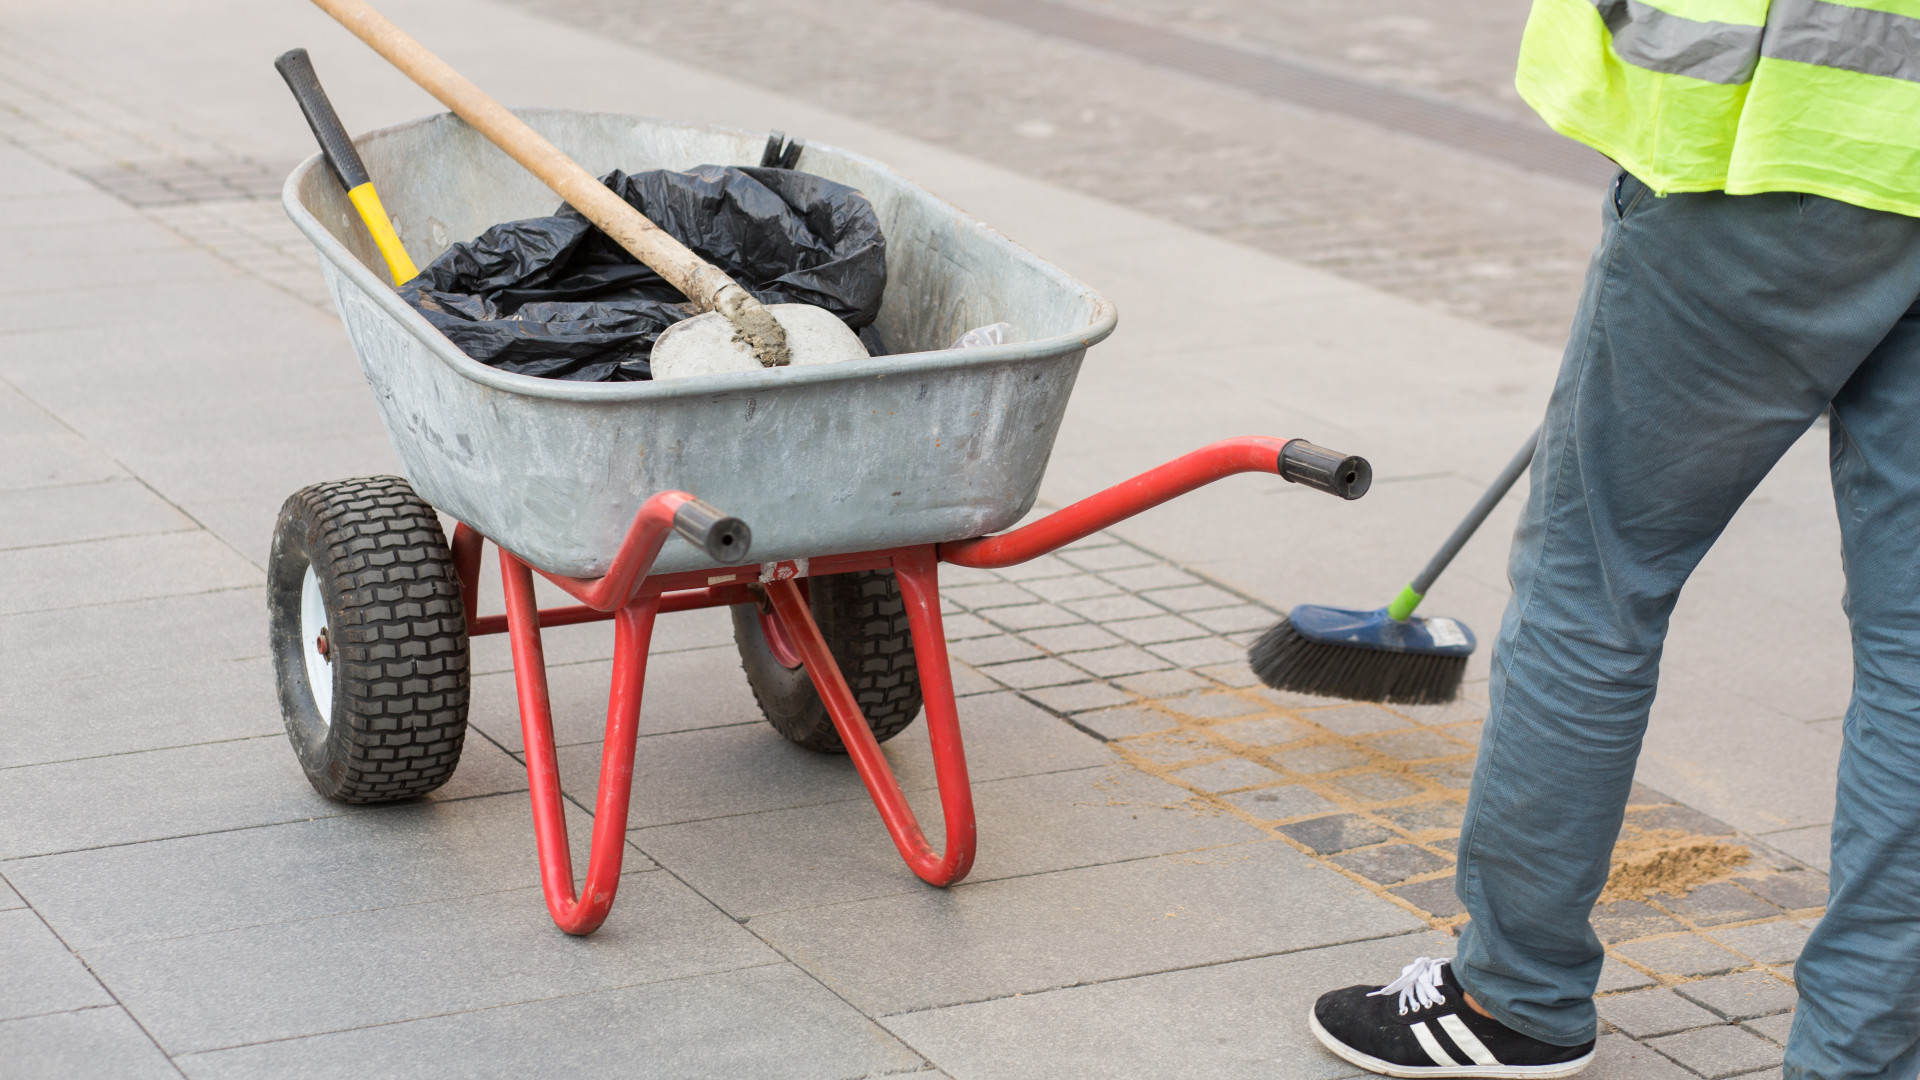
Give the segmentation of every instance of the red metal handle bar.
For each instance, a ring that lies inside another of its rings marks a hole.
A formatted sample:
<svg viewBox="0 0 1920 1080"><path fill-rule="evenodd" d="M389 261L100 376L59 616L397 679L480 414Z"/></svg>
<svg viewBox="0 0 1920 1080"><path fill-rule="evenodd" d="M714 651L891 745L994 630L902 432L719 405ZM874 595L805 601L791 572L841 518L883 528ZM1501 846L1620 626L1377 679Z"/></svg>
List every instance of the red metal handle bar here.
<svg viewBox="0 0 1920 1080"><path fill-rule="evenodd" d="M659 593L658 614L753 602L755 597L742 585L728 586L724 585ZM572 605L554 608L540 609L538 613L540 626L546 628L609 620L616 617L617 612L604 611L584 605ZM507 632L508 623L505 615L469 617L468 636L482 636Z"/></svg>
<svg viewBox="0 0 1920 1080"><path fill-rule="evenodd" d="M1292 440L1257 436L1225 440L1201 448L1073 504L1009 533L941 544L938 555L942 561L975 568L999 568L1018 564L1083 538L1141 512L1224 477L1245 472L1279 473L1282 453Z"/></svg>
<svg viewBox="0 0 1920 1080"><path fill-rule="evenodd" d="M839 734L902 858L919 878L940 887L963 879L973 863L977 832L940 619L932 549L920 548L895 558L895 571L908 607L946 831L945 855L932 849L811 614L809 607L793 579L767 583L766 591L790 641L799 652Z"/></svg>
<svg viewBox="0 0 1920 1080"><path fill-rule="evenodd" d="M551 915L562 931L577 935L591 934L605 919L616 895L623 860L640 708L650 639L658 604L658 596L643 596L620 608L614 616L616 633L607 723L586 878L582 891L576 897L568 833L564 811L531 568L512 554L501 551L501 563L543 891Z"/></svg>

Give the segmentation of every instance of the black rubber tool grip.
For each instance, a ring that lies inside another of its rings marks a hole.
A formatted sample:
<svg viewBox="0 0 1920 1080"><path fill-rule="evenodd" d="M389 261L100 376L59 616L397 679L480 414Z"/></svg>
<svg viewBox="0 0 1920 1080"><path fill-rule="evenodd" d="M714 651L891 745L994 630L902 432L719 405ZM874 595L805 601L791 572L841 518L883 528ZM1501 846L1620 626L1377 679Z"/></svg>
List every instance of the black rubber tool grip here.
<svg viewBox="0 0 1920 1080"><path fill-rule="evenodd" d="M1361 498L1369 490L1371 482L1371 465L1363 458L1327 449L1301 439L1294 439L1285 444L1279 457L1278 474L1285 479L1350 500Z"/></svg>
<svg viewBox="0 0 1920 1080"><path fill-rule="evenodd" d="M329 165L346 190L350 191L370 181L368 173L318 80L305 48L295 48L276 58L275 65L293 93Z"/></svg>
<svg viewBox="0 0 1920 1080"><path fill-rule="evenodd" d="M745 559L751 547L751 530L740 519L725 515L714 507L695 499L680 505L675 512L674 529L689 542L723 564L737 564Z"/></svg>

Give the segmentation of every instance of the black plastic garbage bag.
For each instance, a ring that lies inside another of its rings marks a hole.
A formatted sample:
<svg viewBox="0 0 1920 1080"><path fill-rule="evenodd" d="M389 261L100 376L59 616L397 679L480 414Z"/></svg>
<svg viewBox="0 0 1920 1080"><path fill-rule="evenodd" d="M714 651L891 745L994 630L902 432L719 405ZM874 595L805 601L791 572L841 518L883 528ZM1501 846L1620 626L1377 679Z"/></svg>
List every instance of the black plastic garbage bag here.
<svg viewBox="0 0 1920 1080"><path fill-rule="evenodd" d="M400 291L404 299L473 359L520 374L576 381L627 381L650 378L648 356L661 331L693 313L685 298L568 205L552 216L495 225L473 241L453 245ZM859 191L810 174L782 169L705 166L684 173L658 170L631 175L616 170L601 180L656 224L732 277L763 303L809 303L835 312L877 353L883 351L871 329L886 283L884 239L873 207Z"/></svg>

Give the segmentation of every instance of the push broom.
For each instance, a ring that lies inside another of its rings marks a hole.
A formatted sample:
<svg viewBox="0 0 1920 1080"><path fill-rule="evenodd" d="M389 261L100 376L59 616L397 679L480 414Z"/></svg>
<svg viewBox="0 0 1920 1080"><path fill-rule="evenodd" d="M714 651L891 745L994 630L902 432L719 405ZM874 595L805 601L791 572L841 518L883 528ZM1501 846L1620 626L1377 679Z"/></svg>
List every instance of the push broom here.
<svg viewBox="0 0 1920 1080"><path fill-rule="evenodd" d="M1400 704L1436 704L1454 700L1477 639L1464 623L1448 618L1414 616L1414 611L1444 570L1526 470L1532 460L1540 434L1537 428L1421 571L1384 609L1356 610L1309 604L1299 605L1249 647L1248 658L1255 675L1272 688L1316 695Z"/></svg>

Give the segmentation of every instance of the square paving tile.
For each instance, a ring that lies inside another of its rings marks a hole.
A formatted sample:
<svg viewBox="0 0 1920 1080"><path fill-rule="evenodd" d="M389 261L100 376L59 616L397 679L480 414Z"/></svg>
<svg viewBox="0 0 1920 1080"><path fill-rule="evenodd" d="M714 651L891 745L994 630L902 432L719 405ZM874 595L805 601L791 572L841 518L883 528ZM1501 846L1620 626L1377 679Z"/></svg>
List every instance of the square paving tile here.
<svg viewBox="0 0 1920 1080"><path fill-rule="evenodd" d="M1779 1063L1782 1055L1781 1048L1758 1036L1737 1027L1721 1026L1706 1028L1654 1040L1651 1045L1688 1068L1711 1080L1754 1070Z"/></svg>
<svg viewBox="0 0 1920 1080"><path fill-rule="evenodd" d="M1392 885L1412 877L1450 867L1450 861L1412 844L1393 844L1385 846L1349 852L1335 857L1332 861L1381 885Z"/></svg>
<svg viewBox="0 0 1920 1080"><path fill-rule="evenodd" d="M1789 1012L1756 1018L1745 1022L1742 1026L1749 1030L1766 1038L1775 1043L1784 1047L1788 1040L1794 1013Z"/></svg>
<svg viewBox="0 0 1920 1080"><path fill-rule="evenodd" d="M1061 686L1038 688L1026 691L1025 695L1046 707L1062 713L1076 714L1086 710L1099 709L1134 702L1132 695L1100 681Z"/></svg>
<svg viewBox="0 0 1920 1080"><path fill-rule="evenodd" d="M949 644L976 637L1000 634L1001 630L977 616L969 614L942 615L942 625Z"/></svg>
<svg viewBox="0 0 1920 1080"><path fill-rule="evenodd" d="M1622 1035L1602 1035L1597 1042L1595 1062L1581 1074L1582 1080L1698 1080L1694 1075L1653 1050Z"/></svg>
<svg viewBox="0 0 1920 1080"><path fill-rule="evenodd" d="M1100 578L1088 574L1082 575L1041 580L1027 582L1023 587L1047 601L1057 604L1094 597L1119 595L1121 590Z"/></svg>
<svg viewBox="0 0 1920 1080"><path fill-rule="evenodd" d="M1188 612L1209 609L1217 609L1245 605L1244 599L1212 585L1196 584L1169 588L1159 588L1143 593L1144 597L1161 606L1177 612Z"/></svg>
<svg viewBox="0 0 1920 1080"><path fill-rule="evenodd" d="M1666 805L1642 809L1629 810L1625 823L1647 830L1674 830L1696 835L1715 836L1731 835L1736 831L1730 825L1687 807L1676 805Z"/></svg>
<svg viewBox="0 0 1920 1080"><path fill-rule="evenodd" d="M1115 678L1113 682L1126 689L1145 697L1166 697L1214 687L1210 681L1183 670L1147 672Z"/></svg>
<svg viewBox="0 0 1920 1080"><path fill-rule="evenodd" d="M1129 569L1123 569L1104 572L1100 575L1107 580L1123 588L1136 592L1158 589L1167 589L1200 584L1200 579L1166 564L1158 564Z"/></svg>
<svg viewBox="0 0 1920 1080"><path fill-rule="evenodd" d="M1020 587L1006 582L974 584L942 589L942 596L971 611L979 612L987 609L1035 603L1040 598Z"/></svg>
<svg viewBox="0 0 1920 1080"><path fill-rule="evenodd" d="M1738 878L1740 883L1764 899L1782 908L1793 910L1824 907L1828 902L1829 886L1827 875L1813 871L1792 871L1783 873Z"/></svg>
<svg viewBox="0 0 1920 1080"><path fill-rule="evenodd" d="M363 1080L370 1063L435 1076L635 1076L671 1080L724 1077L812 1080L817 1077L894 1075L919 1068L922 1058L791 965L774 964L724 972L264 1044L189 1056L182 1061L192 1080L249 1080L264 1076L298 1076L306 1080ZM644 1022L612 1022L610 1018L644 1018Z"/></svg>
<svg viewBox="0 0 1920 1080"><path fill-rule="evenodd" d="M1233 607L1192 611L1185 612L1187 618L1217 633L1223 634L1266 630L1277 622L1279 616L1264 608L1249 604Z"/></svg>
<svg viewBox="0 0 1920 1080"><path fill-rule="evenodd" d="M1352 1068L1320 1048L1304 1023L1274 1020L1304 1015L1324 988L1358 980L1387 978L1410 957L1419 954L1444 955L1452 947L1446 936L1428 933L1312 950L892 1016L883 1023L957 1076L1036 1080L1109 1080L1114 1077L1154 1076L1217 1080L1326 1080L1353 1075Z"/></svg>
<svg viewBox="0 0 1920 1080"><path fill-rule="evenodd" d="M1442 878L1395 888L1392 892L1437 918L1446 918L1465 913L1465 908L1456 895L1453 878Z"/></svg>
<svg viewBox="0 0 1920 1080"><path fill-rule="evenodd" d="M1090 651L1067 654L1064 660L1091 674L1105 678L1171 668L1172 664L1135 646L1123 645Z"/></svg>
<svg viewBox="0 0 1920 1080"><path fill-rule="evenodd" d="M1149 646L1149 650L1185 668L1197 668L1220 664L1229 664L1243 659L1245 649L1220 637L1199 637L1190 639L1165 642Z"/></svg>
<svg viewBox="0 0 1920 1080"><path fill-rule="evenodd" d="M1700 926L1707 926L1775 917L1784 914L1780 909L1734 883L1723 882L1697 886L1684 896L1658 894L1653 898L1664 907Z"/></svg>
<svg viewBox="0 0 1920 1080"><path fill-rule="evenodd" d="M1679 994L1725 1018L1736 1022L1791 1011L1798 999L1795 987L1765 972L1743 972L1680 985L1676 990Z"/></svg>
<svg viewBox="0 0 1920 1080"><path fill-rule="evenodd" d="M1601 1018L1630 1036L1645 1039L1723 1023L1722 1018L1664 988L1655 988L1598 998L1595 1004Z"/></svg>
<svg viewBox="0 0 1920 1080"><path fill-rule="evenodd" d="M1339 814L1282 826L1279 831L1321 855L1329 855L1397 838L1391 830L1354 814Z"/></svg>
<svg viewBox="0 0 1920 1080"><path fill-rule="evenodd" d="M888 1014L1290 951L1422 929L1425 924L1277 841L933 890L920 890L861 903L771 915L751 920L751 928L870 1016Z"/></svg>
<svg viewBox="0 0 1920 1080"><path fill-rule="evenodd" d="M1284 717L1264 717L1214 725L1208 730L1212 736L1250 747L1264 747L1281 745L1309 736L1312 731L1300 722Z"/></svg>
<svg viewBox="0 0 1920 1080"><path fill-rule="evenodd" d="M1690 934L1621 945L1614 950L1624 957L1656 972L1667 975L1698 976L1712 975L1747 966L1744 959L1702 938Z"/></svg>
<svg viewBox="0 0 1920 1080"><path fill-rule="evenodd" d="M656 870L625 877L608 922L584 942L554 929L538 888L526 889L88 951L85 958L167 1051L181 1053L397 1021L778 961L777 955L670 875Z"/></svg>
<svg viewBox="0 0 1920 1080"><path fill-rule="evenodd" d="M1408 721L1380 706L1367 704L1344 704L1335 708L1317 709L1299 714L1306 719L1336 734L1350 737L1401 730L1410 727Z"/></svg>
<svg viewBox="0 0 1920 1080"><path fill-rule="evenodd" d="M1218 719L1229 719L1268 711L1260 704L1233 693L1201 693L1163 700L1157 703L1160 707L1192 718L1205 720Z"/></svg>
<svg viewBox="0 0 1920 1080"><path fill-rule="evenodd" d="M1655 981L1610 955L1604 959L1599 980L1595 992L1604 994L1626 991L1655 985Z"/></svg>
<svg viewBox="0 0 1920 1080"><path fill-rule="evenodd" d="M1447 800L1441 800L1379 809L1373 812L1377 815L1386 818L1410 833L1417 834L1433 830L1457 831L1462 825L1465 809L1464 804Z"/></svg>
<svg viewBox="0 0 1920 1080"><path fill-rule="evenodd" d="M1165 616L1165 610L1129 594L1064 601L1062 607L1088 620L1103 624L1123 620Z"/></svg>
<svg viewBox="0 0 1920 1080"><path fill-rule="evenodd" d="M1228 759L1178 770L1170 774L1172 778L1206 792L1223 792L1269 784L1278 779L1278 775L1272 770L1251 761L1239 758Z"/></svg>
<svg viewBox="0 0 1920 1080"><path fill-rule="evenodd" d="M1308 775L1314 775L1348 768L1367 763L1366 755L1346 746L1335 743L1276 752L1271 758L1275 763L1293 772Z"/></svg>
<svg viewBox="0 0 1920 1080"><path fill-rule="evenodd" d="M1363 773L1328 781L1328 787L1356 802L1367 803L1390 801L1408 797L1426 790L1423 786L1397 774L1381 772L1377 773Z"/></svg>
<svg viewBox="0 0 1920 1080"><path fill-rule="evenodd" d="M977 670L998 682L1015 689L1028 689L1084 681L1088 673L1057 659L1043 658L982 667ZM1088 654L1076 654L1077 661Z"/></svg>
<svg viewBox="0 0 1920 1080"><path fill-rule="evenodd" d="M1452 790L1465 791L1470 788L1475 764L1472 760L1431 762L1413 766L1412 771Z"/></svg>
<svg viewBox="0 0 1920 1080"><path fill-rule="evenodd" d="M1665 913L1643 902L1628 900L1595 905L1589 920L1603 943L1610 944L1682 930L1685 926Z"/></svg>
<svg viewBox="0 0 1920 1080"><path fill-rule="evenodd" d="M1159 563L1156 558L1128 545L1117 544L1102 547L1086 549L1065 549L1058 555L1062 560L1084 570L1099 572L1129 567L1145 566Z"/></svg>
<svg viewBox="0 0 1920 1080"><path fill-rule="evenodd" d="M1077 568L1054 555L1043 555L1026 562L995 571L1000 577L1008 581L1021 582L1075 575L1081 573Z"/></svg>
<svg viewBox="0 0 1920 1080"><path fill-rule="evenodd" d="M1809 935L1808 929L1793 921L1782 919L1743 927L1715 928L1709 935L1714 940L1763 964L1790 964L1796 961Z"/></svg>
<svg viewBox="0 0 1920 1080"><path fill-rule="evenodd" d="M1103 648L1124 644L1120 638L1092 624L1080 623L1067 626L1039 629L1026 632L1022 637L1043 649L1056 654L1070 653Z"/></svg>
<svg viewBox="0 0 1920 1080"><path fill-rule="evenodd" d="M1042 650L1014 636L1002 634L988 637L981 637L953 643L949 647L949 655L976 667L1010 661L1034 659L1044 657Z"/></svg>
<svg viewBox="0 0 1920 1080"><path fill-rule="evenodd" d="M1074 624L1082 621L1081 617L1060 607L1045 603L990 609L985 613L987 618L997 625L1011 631L1021 632L1037 629Z"/></svg>
<svg viewBox="0 0 1920 1080"><path fill-rule="evenodd" d="M1415 730L1382 735L1363 739L1362 743L1377 752L1402 761L1411 761L1454 756L1469 752L1467 747L1431 731Z"/></svg>
<svg viewBox="0 0 1920 1080"><path fill-rule="evenodd" d="M1115 739L1167 730L1178 726L1178 721L1167 714L1141 708L1115 708L1075 714L1073 722L1107 739Z"/></svg>
<svg viewBox="0 0 1920 1080"><path fill-rule="evenodd" d="M1226 801L1248 812L1257 818L1270 821L1331 812L1337 809L1334 804L1308 789L1298 785L1283 785L1274 787L1241 792L1225 796Z"/></svg>
<svg viewBox="0 0 1920 1080"><path fill-rule="evenodd" d="M122 1008L112 1007L50 1014L0 1023L0 1047L5 1047L9 1074L27 1080L94 1080L107 1077L122 1080L176 1080L180 1076L170 1061Z"/></svg>
<svg viewBox="0 0 1920 1080"><path fill-rule="evenodd" d="M1208 740L1201 734L1183 729L1139 738L1128 739L1116 745L1130 752L1162 765L1173 765L1221 756L1223 752L1220 747Z"/></svg>
<svg viewBox="0 0 1920 1080"><path fill-rule="evenodd" d="M1238 689L1249 689L1259 686L1259 680L1252 672L1245 660L1241 659L1229 664L1210 665L1199 669L1200 674L1230 687Z"/></svg>
<svg viewBox="0 0 1920 1080"><path fill-rule="evenodd" d="M1178 616L1163 614L1154 617L1119 620L1103 620L1102 625L1107 629L1137 644L1148 645L1206 636L1209 631ZM1233 658L1234 651L1214 662L1225 662Z"/></svg>

